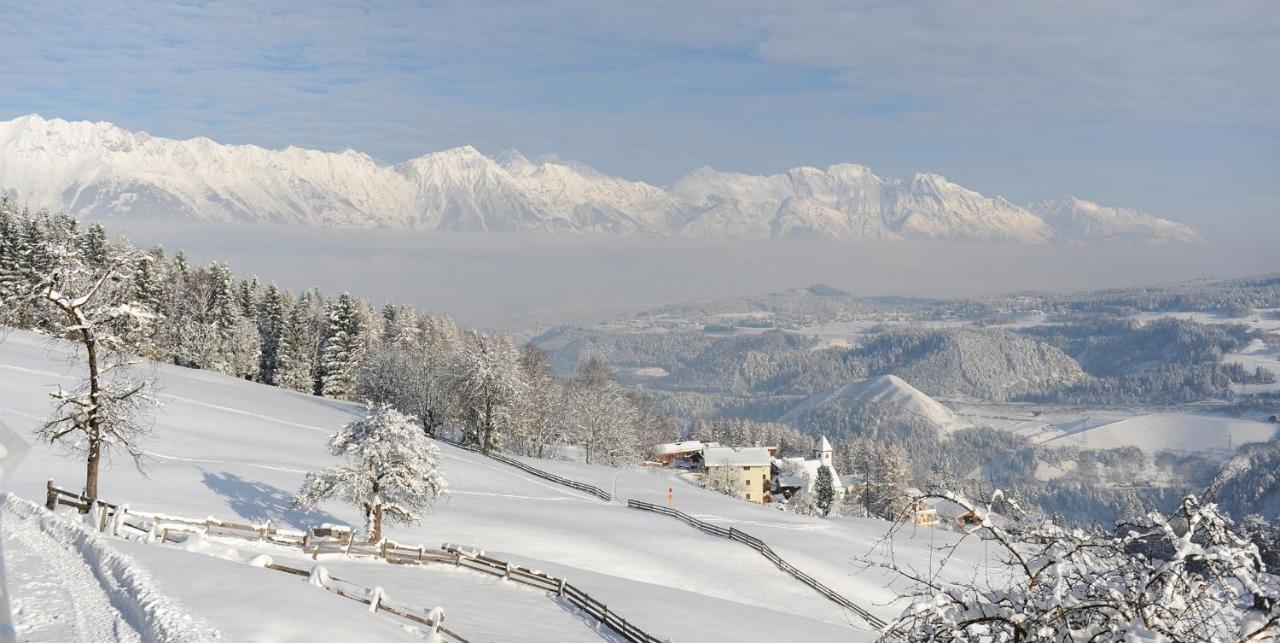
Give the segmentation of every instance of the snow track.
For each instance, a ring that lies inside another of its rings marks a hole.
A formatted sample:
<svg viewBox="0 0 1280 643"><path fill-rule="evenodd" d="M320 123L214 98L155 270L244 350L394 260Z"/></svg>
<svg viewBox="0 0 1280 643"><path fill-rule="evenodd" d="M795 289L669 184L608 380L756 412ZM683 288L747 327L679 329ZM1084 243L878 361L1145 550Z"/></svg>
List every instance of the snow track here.
<svg viewBox="0 0 1280 643"><path fill-rule="evenodd" d="M316 426L298 423L274 417L201 401L166 393L159 393L157 397L192 405L272 422L332 435L334 430Z"/></svg>
<svg viewBox="0 0 1280 643"><path fill-rule="evenodd" d="M46 533L23 524L15 529L13 525L6 524L5 550L12 576L10 580L16 589L13 599L13 608L19 636L23 641L140 641L141 637L111 604L93 573L77 553L66 549Z"/></svg>
<svg viewBox="0 0 1280 643"><path fill-rule="evenodd" d="M14 618L21 641L201 641L220 640L219 632L162 594L152 579L130 559L106 545L92 531L68 519L49 513L35 504L7 493L0 496L10 586L15 590L12 595Z"/></svg>
<svg viewBox="0 0 1280 643"><path fill-rule="evenodd" d="M519 469L505 464L492 465L485 462L448 453L442 451L441 456L445 459L449 459L459 461L508 475L517 478L530 484L545 488L556 493L566 499L575 499L604 504L612 504L595 498L587 494L573 490L566 491L564 487L543 481L535 477L519 473Z"/></svg>
<svg viewBox="0 0 1280 643"><path fill-rule="evenodd" d="M273 465L242 461L238 461L211 459L191 458L168 455L150 451L143 451L144 455L160 459L174 461L207 464L229 464L241 466L254 467L272 471L276 471L305 474L307 470L279 465Z"/></svg>

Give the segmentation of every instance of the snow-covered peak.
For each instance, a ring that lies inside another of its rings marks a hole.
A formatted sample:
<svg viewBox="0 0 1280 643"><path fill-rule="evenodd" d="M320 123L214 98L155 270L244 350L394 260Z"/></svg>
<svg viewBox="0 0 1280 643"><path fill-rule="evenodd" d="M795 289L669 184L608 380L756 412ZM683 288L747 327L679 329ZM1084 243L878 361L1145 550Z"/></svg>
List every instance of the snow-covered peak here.
<svg viewBox="0 0 1280 643"><path fill-rule="evenodd" d="M509 149L500 153L496 159L499 164L511 174L519 176L528 175L537 169L537 165L531 161L523 154L519 150Z"/></svg>
<svg viewBox="0 0 1280 643"><path fill-rule="evenodd" d="M6 148L25 149L46 149L63 153L73 153L77 151L128 151L150 140L151 136L144 132L130 132L106 122L68 121L61 119L45 119L33 113L10 121L0 123L0 144Z"/></svg>
<svg viewBox="0 0 1280 643"><path fill-rule="evenodd" d="M1191 229L1135 211L1105 208L1079 199L1065 200L1043 210L1053 224L1001 198L985 196L933 174L916 174L903 179L882 178L865 166L846 162L824 168L805 166L766 176L698 168L667 188L609 175L582 163L547 154L533 161L514 149L490 158L469 144L426 154L391 166L353 149L331 152L295 147L274 150L252 145L226 145L204 137L176 140L127 130L109 123L73 121L30 115L0 123L0 191L28 206L63 209L84 217L153 216L218 221L259 221L336 226L415 228L475 231L543 230L733 238L806 237L894 239L904 237L1042 242L1052 239L1124 238L1158 242L1199 238Z"/></svg>
<svg viewBox="0 0 1280 643"><path fill-rule="evenodd" d="M1118 241L1160 244L1173 242L1184 243L1197 243L1205 241L1198 232L1186 225L1157 217L1137 209L1110 207L1069 195L1061 200L1040 202L1029 205L1029 209L1037 214L1056 229L1063 238L1072 241Z"/></svg>

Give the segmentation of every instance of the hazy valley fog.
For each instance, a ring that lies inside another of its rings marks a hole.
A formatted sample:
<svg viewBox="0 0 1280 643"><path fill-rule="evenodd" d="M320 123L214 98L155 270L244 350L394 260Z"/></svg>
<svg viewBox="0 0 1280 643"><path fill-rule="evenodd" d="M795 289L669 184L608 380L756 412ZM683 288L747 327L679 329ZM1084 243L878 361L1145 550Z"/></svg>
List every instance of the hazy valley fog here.
<svg viewBox="0 0 1280 643"><path fill-rule="evenodd" d="M1262 241L1189 247L1075 246L1033 246L920 242L707 241L509 234L477 235L376 230L344 230L258 225L196 224L114 219L107 224L112 234L123 232L141 245L162 244L169 252L184 248L194 262L228 261L238 274L252 274L295 290L315 285L330 293L347 289L376 301L391 300L451 314L465 324L526 331L567 322L589 322L666 303L760 293L822 282L859 295L958 297L1019 290L1064 291L1251 274L1279 270L1280 263Z"/></svg>

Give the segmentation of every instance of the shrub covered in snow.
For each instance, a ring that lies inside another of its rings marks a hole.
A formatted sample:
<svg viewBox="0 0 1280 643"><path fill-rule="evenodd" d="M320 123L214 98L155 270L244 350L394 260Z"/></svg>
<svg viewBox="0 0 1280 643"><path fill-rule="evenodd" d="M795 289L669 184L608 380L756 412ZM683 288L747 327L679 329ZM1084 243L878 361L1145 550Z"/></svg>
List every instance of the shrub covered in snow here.
<svg viewBox="0 0 1280 643"><path fill-rule="evenodd" d="M967 576L968 582L945 581L941 569L911 570L891 563L886 565L912 581L912 604L888 631L912 641L1115 641L1142 640L1179 642L1270 639L1280 632L1280 588L1261 560L1256 546L1236 532L1214 504L1204 504L1189 495L1172 515L1152 514L1109 531L1062 527L1050 521L1025 518L1004 528L992 511L994 502L1005 502L1016 516L1017 509L997 492L990 503L978 503L955 493L939 492L928 497L960 504L974 518L965 535L986 539L1009 573ZM938 567L949 566L959 541L945 546ZM884 545L891 547L894 533L910 521L903 521L892 530Z"/></svg>

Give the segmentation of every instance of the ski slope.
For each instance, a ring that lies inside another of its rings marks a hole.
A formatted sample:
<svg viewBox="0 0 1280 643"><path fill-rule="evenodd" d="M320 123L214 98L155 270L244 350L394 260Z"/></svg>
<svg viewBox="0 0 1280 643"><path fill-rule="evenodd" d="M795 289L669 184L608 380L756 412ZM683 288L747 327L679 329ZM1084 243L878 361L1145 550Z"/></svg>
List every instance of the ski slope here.
<svg viewBox="0 0 1280 643"><path fill-rule="evenodd" d="M664 471L637 468L620 470L561 461L534 460L537 465L617 492L613 504L529 475L477 454L441 445L442 465L451 489L418 526L390 526L387 537L402 543L458 543L565 578L657 636L674 640L741 640L872 641L876 636L858 619L777 569L758 553L738 543L711 537L670 518L625 508L626 497L664 503L671 488L676 507L703 519L737 527L766 540L782 557L886 620L900 613L880 569L863 570L856 562L875 547L888 525L876 520L808 518L742 502L688 485ZM334 464L323 448L326 436L363 411L359 405L303 395L205 372L164 365L159 367L163 407L157 410L144 471L138 471L127 458L114 457L101 482L102 497L140 510L195 517L211 516L300 527L328 522L362 523L354 509L335 503L310 512L289 506L305 472ZM312 640L316 634L361 631L380 641L413 636L393 622L298 582L241 563L253 552L216 556L120 541L116 546L152 575L160 587L235 640ZM369 586L380 585L399 602L445 607L448 627L473 640L594 640L602 637L592 622L543 594L474 573L351 561L327 565L334 573ZM16 330L0 346L0 421L27 434L48 414L50 387L73 381L65 347ZM82 464L61 457L59 449L36 444L7 489L40 503L49 477L71 490L82 484ZM925 567L930 563L930 544L940 545L955 534L922 529L910 543L897 543L897 563ZM981 562L980 543L963 559Z"/></svg>

